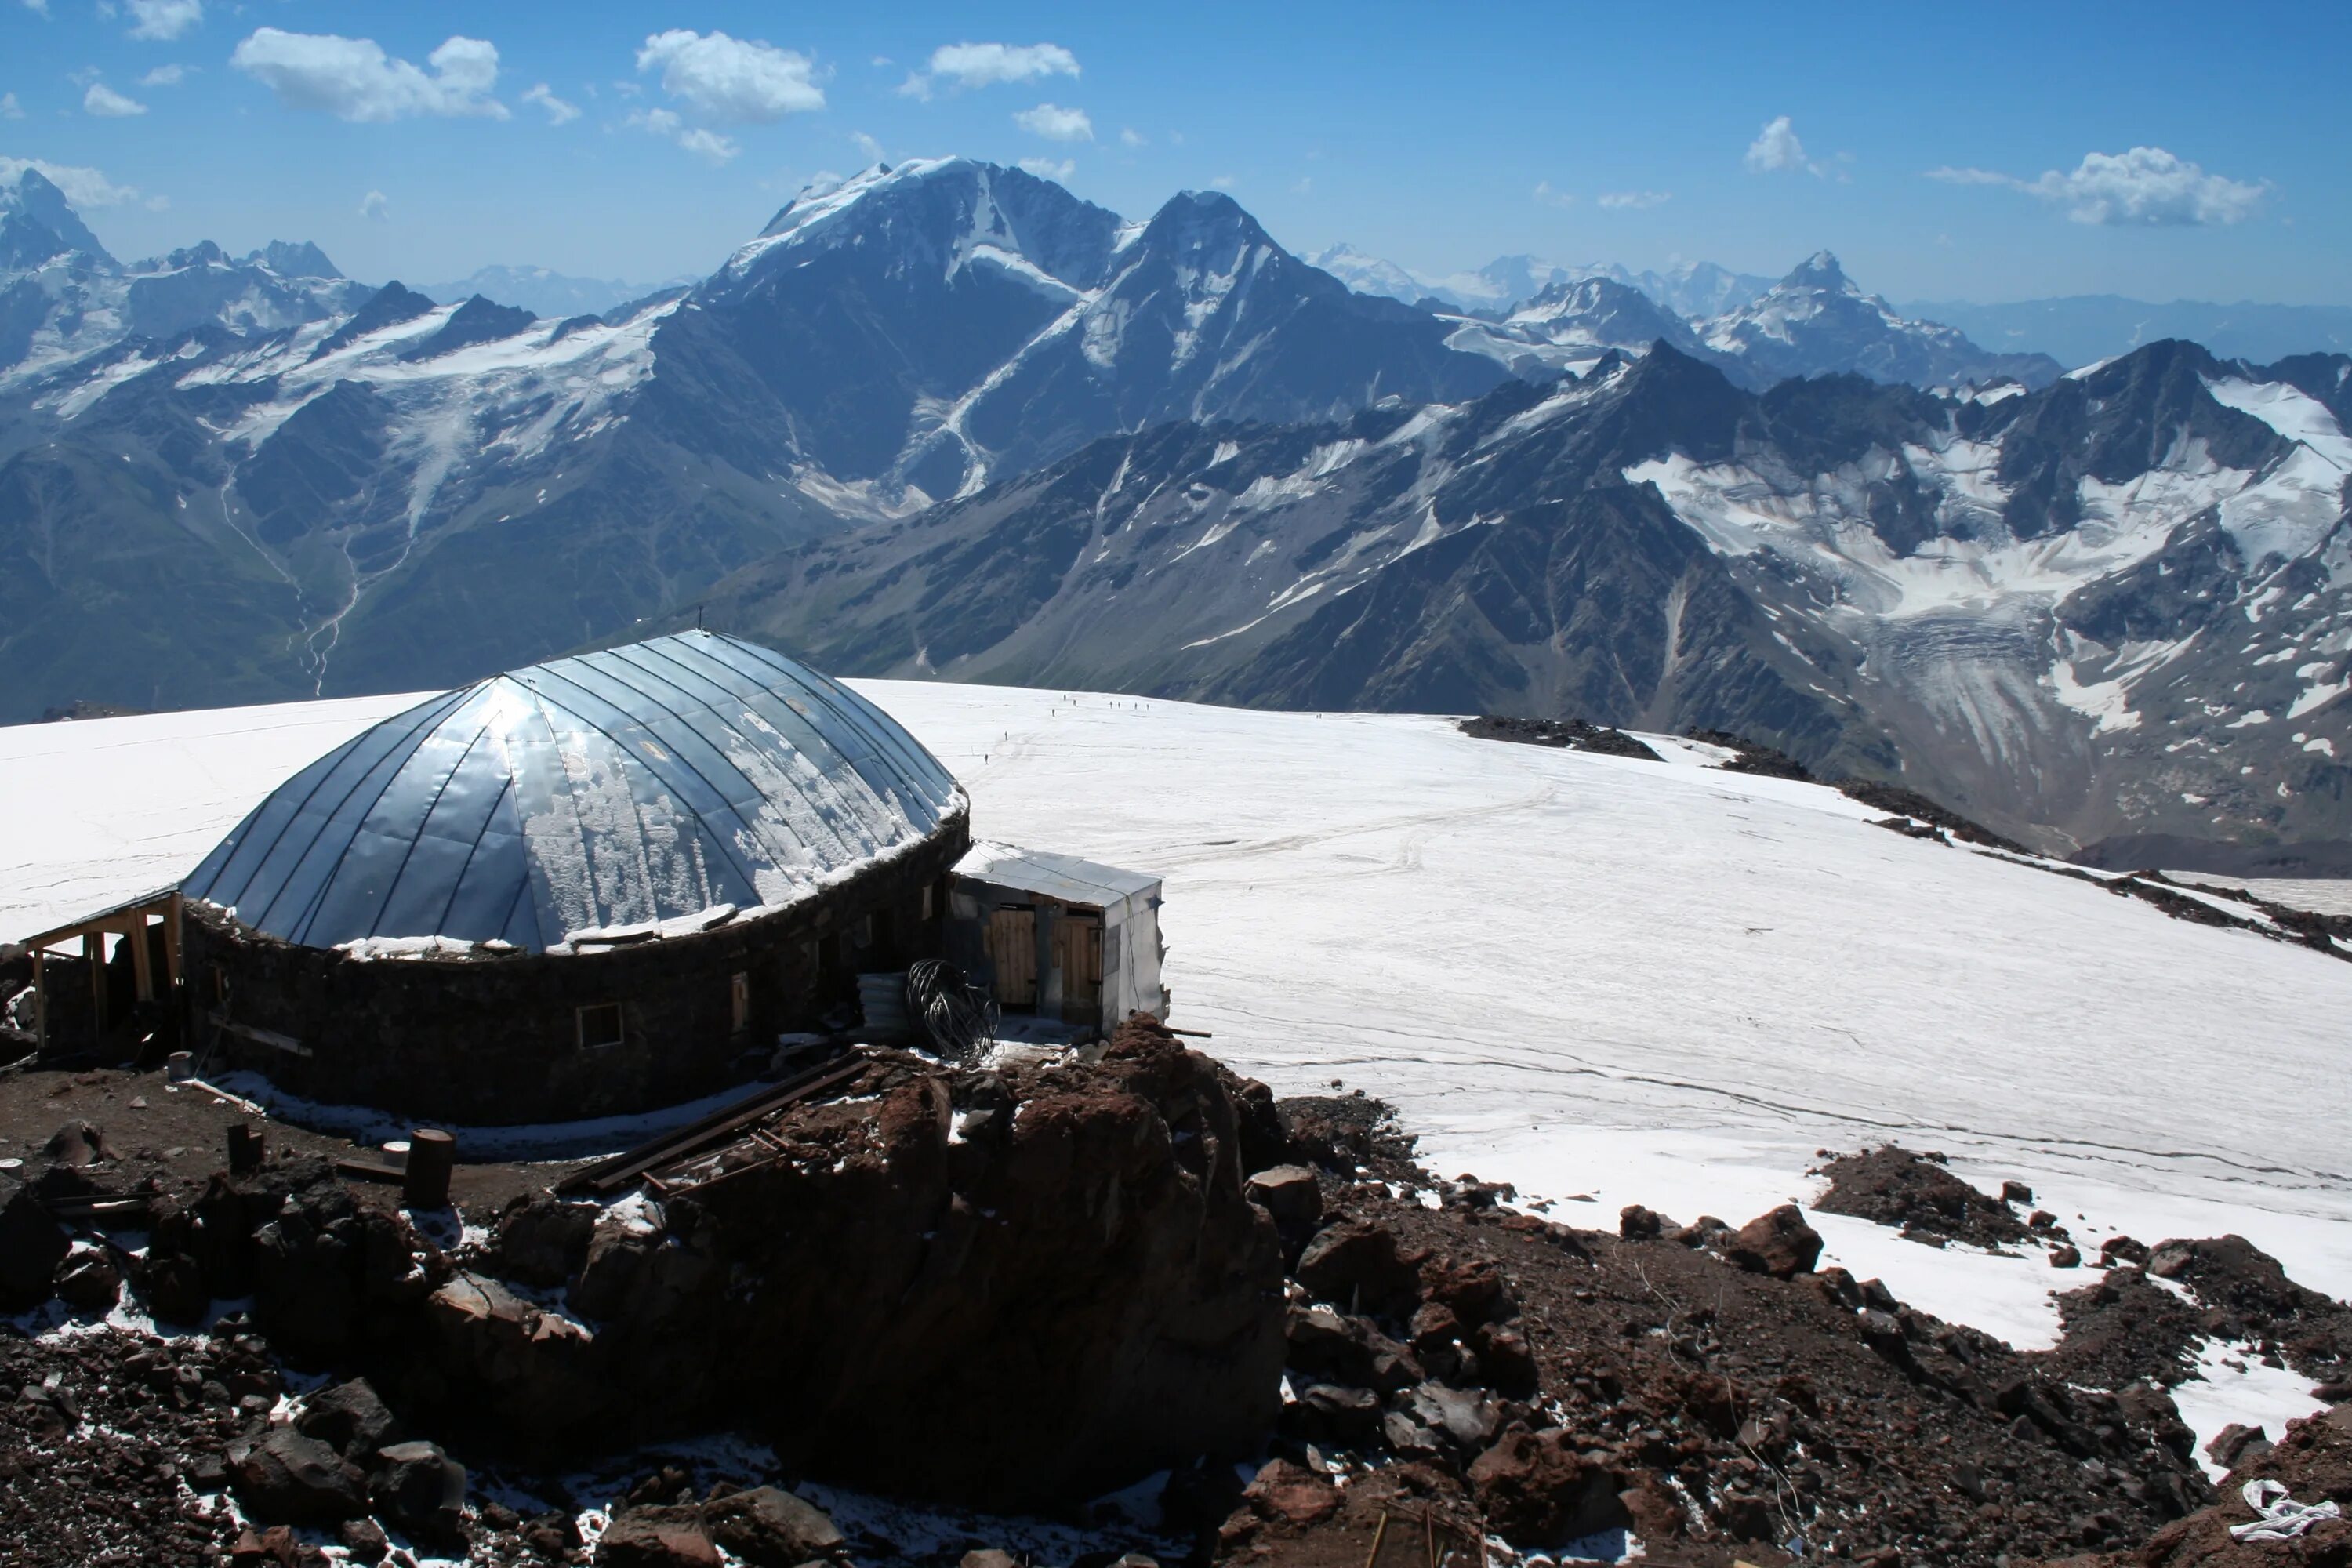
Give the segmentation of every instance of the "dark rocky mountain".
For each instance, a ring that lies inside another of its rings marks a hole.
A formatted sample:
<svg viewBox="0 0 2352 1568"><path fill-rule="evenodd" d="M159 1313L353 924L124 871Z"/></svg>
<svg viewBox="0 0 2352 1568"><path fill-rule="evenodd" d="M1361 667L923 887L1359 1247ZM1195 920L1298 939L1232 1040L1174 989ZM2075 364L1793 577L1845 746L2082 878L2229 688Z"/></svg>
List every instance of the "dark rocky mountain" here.
<svg viewBox="0 0 2352 1568"><path fill-rule="evenodd" d="M1700 325L1700 334L1709 349L1745 360L1754 384L1763 386L1788 377L1856 371L1876 381L1934 386L2013 380L2038 387L2056 379L2064 367L2045 354L1996 353L1980 349L1956 328L1902 317L1880 297L1864 294L1843 271L1834 256L1823 250L1810 258L1763 294Z"/></svg>
<svg viewBox="0 0 2352 1568"><path fill-rule="evenodd" d="M1722 728L1771 742L1821 770L1894 777L1999 828L2063 849L2128 831L2252 842L2352 833L2352 524L2345 517L2352 358L2313 358L2256 370L2170 342L2046 388L1942 396L1853 375L1790 381L1757 395L1667 344L1543 390L1517 382L1456 407L1365 411L1344 422L1284 426L1181 423L1110 440L950 505L786 552L734 575L700 600L705 624L765 635L835 670L1119 689L1271 705L1568 716L1653 729Z"/></svg>

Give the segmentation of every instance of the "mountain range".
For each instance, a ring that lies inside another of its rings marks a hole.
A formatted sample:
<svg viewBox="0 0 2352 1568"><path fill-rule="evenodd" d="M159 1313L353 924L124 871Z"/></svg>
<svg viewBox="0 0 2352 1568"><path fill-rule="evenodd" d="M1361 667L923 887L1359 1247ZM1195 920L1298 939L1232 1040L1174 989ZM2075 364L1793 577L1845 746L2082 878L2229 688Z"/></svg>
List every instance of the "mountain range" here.
<svg viewBox="0 0 2352 1568"><path fill-rule="evenodd" d="M835 670L1072 683L1268 705L1468 710L1740 730L1826 768L1899 778L2015 834L2059 847L2131 832L2207 839L2344 836L2345 601L2346 358L2310 355L2261 366L2167 341L2075 375L1895 310L1820 253L1777 282L1683 277L1722 307L1696 319L1618 278L1549 276L1514 310L1476 311L1366 295L1286 251L1225 195L1185 192L1133 222L1019 170L945 158L875 169L796 197L707 279L604 310L546 315L488 296L352 283L310 245L116 262L37 172L0 198L0 721L74 701L167 707L438 686L688 617L768 636Z"/></svg>
<svg viewBox="0 0 2352 1568"><path fill-rule="evenodd" d="M703 596L704 623L762 635L845 672L1127 690L1277 707L1570 715L1646 729L1719 728L1769 741L1821 769L1899 779L2000 828L2062 850L2126 834L2225 841L2345 837L2352 828L2352 542L2344 484L2352 468L2352 358L2312 355L2262 370L2170 341L2045 387L1942 395L1847 375L1784 381L1759 395L1665 343L1546 388L1518 381L1454 406L1370 410L1337 424L1276 426L1188 422L1097 442L1055 465L922 514L813 543L741 571Z"/></svg>

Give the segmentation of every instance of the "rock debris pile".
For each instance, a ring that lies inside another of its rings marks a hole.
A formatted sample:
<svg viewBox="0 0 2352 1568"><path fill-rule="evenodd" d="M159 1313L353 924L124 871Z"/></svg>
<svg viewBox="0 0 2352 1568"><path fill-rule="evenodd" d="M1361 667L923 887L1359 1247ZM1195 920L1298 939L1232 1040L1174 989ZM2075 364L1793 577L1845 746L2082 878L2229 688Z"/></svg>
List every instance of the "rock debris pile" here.
<svg viewBox="0 0 2352 1568"><path fill-rule="evenodd" d="M151 1192L119 1230L59 1223L106 1157L94 1128L61 1127L32 1181L0 1193L0 1288L18 1320L0 1329L0 1563L403 1563L422 1555L635 1568L850 1562L1013 1563L984 1519L946 1545L908 1546L836 1521L793 1489L815 1481L991 1510L1043 1510L1097 1529L1084 1500L1164 1469L1157 1518L1071 1563L1310 1563L1619 1554L1633 1538L1653 1563L2009 1564L2088 1552L2166 1568L2242 1552L2169 1393L2218 1340L2347 1395L2352 1315L2239 1238L2107 1244L2063 1303L2064 1342L2026 1354L1822 1263L1822 1240L1794 1205L1736 1225L1628 1207L1605 1229L1519 1209L1508 1186L1430 1173L1380 1102L1344 1092L1281 1101L1139 1018L1102 1050L980 1068L870 1051L831 1100L793 1103L611 1204L529 1194L471 1219L404 1214L316 1156L282 1157L181 1198ZM1896 1227L1926 1246L2076 1250L2021 1185L1984 1194L1934 1159L1890 1148L1830 1158L1822 1208ZM2315 1501L2346 1488L2341 1418L2222 1433L2210 1457ZM724 1431L765 1444L761 1471L716 1478L659 1447ZM652 1468L589 1496L560 1478L593 1454ZM2331 1526L2291 1548L2291 1561L2336 1568L2344 1535Z"/></svg>

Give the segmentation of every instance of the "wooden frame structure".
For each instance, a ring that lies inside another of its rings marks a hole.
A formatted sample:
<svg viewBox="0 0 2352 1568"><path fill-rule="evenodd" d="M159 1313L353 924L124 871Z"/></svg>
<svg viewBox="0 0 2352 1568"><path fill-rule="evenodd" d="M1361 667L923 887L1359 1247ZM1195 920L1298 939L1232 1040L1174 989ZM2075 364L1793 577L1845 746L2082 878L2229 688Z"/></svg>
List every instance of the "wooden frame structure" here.
<svg viewBox="0 0 2352 1568"><path fill-rule="evenodd" d="M82 956L90 965L95 1026L101 1036L110 1024L105 945L106 935L120 935L131 943L136 1001L145 1003L159 999L150 934L153 922L162 921L166 989L175 993L181 982L182 895L175 887L150 893L26 939L23 944L31 955L37 1049L47 1049L48 1008L44 970L46 950L79 939Z"/></svg>

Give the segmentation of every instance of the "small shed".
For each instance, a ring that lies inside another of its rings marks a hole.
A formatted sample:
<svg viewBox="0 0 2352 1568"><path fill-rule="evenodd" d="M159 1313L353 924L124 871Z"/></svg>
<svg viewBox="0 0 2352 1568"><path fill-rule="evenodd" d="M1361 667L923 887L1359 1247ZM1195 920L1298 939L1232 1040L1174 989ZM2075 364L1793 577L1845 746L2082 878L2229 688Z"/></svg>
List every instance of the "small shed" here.
<svg viewBox="0 0 2352 1568"><path fill-rule="evenodd" d="M1108 1032L1133 1011L1165 1019L1170 1003L1160 977L1164 949L1157 922L1162 888L1160 878L1061 854L980 840L953 868L949 882L950 949L962 967L991 984L1001 1009Z"/></svg>

